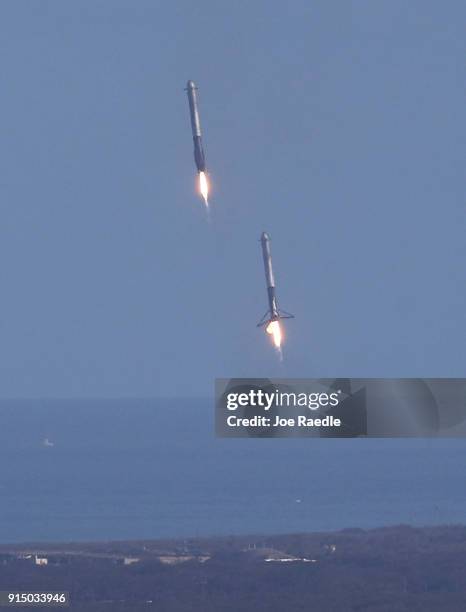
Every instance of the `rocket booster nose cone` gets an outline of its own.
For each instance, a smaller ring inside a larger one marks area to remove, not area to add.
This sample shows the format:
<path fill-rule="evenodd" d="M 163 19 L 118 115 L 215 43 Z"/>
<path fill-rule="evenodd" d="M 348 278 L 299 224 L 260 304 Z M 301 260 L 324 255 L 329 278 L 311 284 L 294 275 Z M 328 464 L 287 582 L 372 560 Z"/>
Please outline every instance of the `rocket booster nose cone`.
<path fill-rule="evenodd" d="M 187 83 L 187 89 L 195 89 L 196 87 L 194 81 L 190 80 L 188 80 Z"/>
<path fill-rule="evenodd" d="M 264 231 L 261 235 L 261 240 L 264 241 L 269 241 L 270 239 L 269 235 L 265 232 Z"/>

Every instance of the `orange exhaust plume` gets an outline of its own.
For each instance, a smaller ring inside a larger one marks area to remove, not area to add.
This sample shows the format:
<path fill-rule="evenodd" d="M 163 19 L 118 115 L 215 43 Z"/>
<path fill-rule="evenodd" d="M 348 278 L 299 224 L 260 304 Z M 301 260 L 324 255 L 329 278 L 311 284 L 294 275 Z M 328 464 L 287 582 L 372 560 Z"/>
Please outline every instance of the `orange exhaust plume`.
<path fill-rule="evenodd" d="M 208 180 L 205 172 L 201 171 L 200 173 L 199 171 L 199 186 L 201 194 L 205 202 L 206 206 L 208 206 L 209 186 Z"/>
<path fill-rule="evenodd" d="M 281 327 L 279 321 L 271 321 L 266 328 L 266 332 L 272 336 L 275 347 L 279 349 L 281 348 L 282 340 L 282 332 Z"/>

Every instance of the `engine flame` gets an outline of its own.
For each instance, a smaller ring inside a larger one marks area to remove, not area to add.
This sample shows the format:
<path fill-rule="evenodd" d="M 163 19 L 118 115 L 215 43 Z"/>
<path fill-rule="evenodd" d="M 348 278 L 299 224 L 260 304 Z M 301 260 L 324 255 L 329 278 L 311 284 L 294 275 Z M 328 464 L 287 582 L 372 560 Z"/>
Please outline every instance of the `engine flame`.
<path fill-rule="evenodd" d="M 276 320 L 269 323 L 266 328 L 266 332 L 271 335 L 272 335 L 274 344 L 276 348 L 280 349 L 282 341 L 282 334 L 281 327 L 279 321 Z"/>
<path fill-rule="evenodd" d="M 202 171 L 200 172 L 199 173 L 199 186 L 201 194 L 205 202 L 206 206 L 208 206 L 209 186 L 206 174 L 206 173 Z"/>

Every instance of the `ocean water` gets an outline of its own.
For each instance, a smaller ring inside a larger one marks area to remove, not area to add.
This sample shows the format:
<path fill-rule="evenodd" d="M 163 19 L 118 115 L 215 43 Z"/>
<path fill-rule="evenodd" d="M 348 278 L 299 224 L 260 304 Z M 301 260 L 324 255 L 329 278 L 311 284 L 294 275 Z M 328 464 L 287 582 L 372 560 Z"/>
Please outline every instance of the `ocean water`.
<path fill-rule="evenodd" d="M 0 542 L 129 539 L 258 533 L 276 533 L 331 530 L 352 527 L 366 528 L 403 523 L 415 525 L 464 523 L 466 519 L 466 439 L 345 439 L 215 439 L 212 402 L 199 400 L 69 400 L 19 401 L 0 401 Z M 45 446 L 45 437 L 54 445 Z"/>

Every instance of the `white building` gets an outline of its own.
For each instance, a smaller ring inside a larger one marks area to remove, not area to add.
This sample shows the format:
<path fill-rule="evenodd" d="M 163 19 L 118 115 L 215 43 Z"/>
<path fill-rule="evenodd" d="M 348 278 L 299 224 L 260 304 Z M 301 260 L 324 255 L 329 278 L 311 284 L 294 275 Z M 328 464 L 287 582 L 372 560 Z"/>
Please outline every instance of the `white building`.
<path fill-rule="evenodd" d="M 38 557 L 36 554 L 35 559 L 35 564 L 39 566 L 43 566 L 48 565 L 48 559 L 45 557 Z"/>

